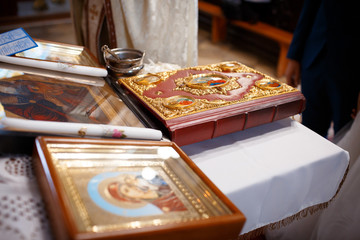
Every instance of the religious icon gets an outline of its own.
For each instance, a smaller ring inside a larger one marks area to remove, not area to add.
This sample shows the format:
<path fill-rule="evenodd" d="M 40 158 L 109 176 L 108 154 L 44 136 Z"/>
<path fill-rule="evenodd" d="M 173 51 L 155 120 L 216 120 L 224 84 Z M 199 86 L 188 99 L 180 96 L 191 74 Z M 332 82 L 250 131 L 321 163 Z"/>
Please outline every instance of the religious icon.
<path fill-rule="evenodd" d="M 79 122 L 89 120 L 80 116 L 70 117 L 76 107 L 88 96 L 89 92 L 87 88 L 82 86 L 77 86 L 65 84 L 58 84 L 47 82 L 36 81 L 36 80 L 27 75 L 23 75 L 9 79 L 5 79 L 5 81 L 0 80 L 0 99 L 6 110 L 26 119 L 37 120 L 46 120 L 68 122 L 69 118 Z"/>
<path fill-rule="evenodd" d="M 33 120 L 68 122 L 99 123 L 106 124 L 110 122 L 110 116 L 99 106 L 108 104 L 107 99 L 111 97 L 110 94 L 100 94 L 100 89 L 95 87 L 58 80 L 55 78 L 45 77 L 38 75 L 27 74 L 11 70 L 0 68 L 0 100 L 9 116 Z M 111 108 L 105 110 L 109 112 Z"/>
<path fill-rule="evenodd" d="M 88 192 L 91 198 L 98 206 L 107 211 L 117 215 L 126 216 L 138 216 L 156 215 L 174 211 L 183 211 L 187 210 L 183 203 L 179 199 L 172 190 L 168 184 L 153 168 L 146 167 L 141 170 L 143 171 L 127 172 L 108 172 L 97 175 L 90 180 L 88 186 Z"/>
<path fill-rule="evenodd" d="M 192 106 L 194 103 L 195 105 L 195 99 L 191 97 L 187 96 L 172 96 L 174 97 L 170 97 L 164 100 L 164 106 L 168 107 L 169 108 L 176 109 L 186 108 Z"/>
<path fill-rule="evenodd" d="M 258 87 L 264 90 L 273 90 L 280 89 L 282 87 L 282 83 L 276 80 L 264 79 L 258 81 L 254 84 Z"/>
<path fill-rule="evenodd" d="M 204 74 L 190 75 L 190 77 L 188 77 L 188 81 L 186 83 L 187 86 L 193 88 L 200 88 L 200 89 L 217 87 L 221 87 L 227 84 L 229 81 L 228 77 L 224 75 L 212 73 L 213 74 Z"/>
<path fill-rule="evenodd" d="M 86 235 L 88 239 L 113 238 L 122 239 L 129 234 L 130 238 L 139 239 L 159 239 L 159 237 L 173 239 L 173 232 L 190 231 L 188 235 L 200 236 L 209 232 L 209 222 L 212 226 L 221 225 L 216 231 L 217 236 L 224 236 L 230 230 L 225 226 L 234 226 L 233 236 L 237 236 L 245 219 L 242 213 L 210 182 L 181 150 L 174 144 L 170 142 L 161 142 L 91 139 L 87 139 L 55 137 L 38 137 L 36 141 L 37 150 L 36 161 L 41 160 L 36 166 L 42 183 L 43 193 L 50 197 L 48 203 L 50 207 L 51 220 L 61 224 L 62 228 L 54 228 L 57 234 L 69 234 L 68 239 L 79 239 Z M 43 169 L 51 169 L 49 177 L 45 177 Z M 185 239 L 197 239 L 196 237 Z M 63 218 L 58 216 L 67 216 Z"/>

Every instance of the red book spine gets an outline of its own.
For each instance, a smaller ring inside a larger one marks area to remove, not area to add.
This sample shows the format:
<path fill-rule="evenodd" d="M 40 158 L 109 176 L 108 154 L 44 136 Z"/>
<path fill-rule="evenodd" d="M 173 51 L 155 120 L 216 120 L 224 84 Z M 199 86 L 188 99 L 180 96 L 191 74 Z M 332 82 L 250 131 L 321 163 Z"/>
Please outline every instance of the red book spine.
<path fill-rule="evenodd" d="M 191 116 L 180 118 L 175 121 L 167 121 L 166 124 L 169 131 L 171 140 L 180 146 L 186 145 L 198 142 L 254 127 L 298 114 L 299 114 L 304 110 L 305 104 L 305 99 L 299 91 L 294 93 L 288 94 L 282 98 L 278 96 L 272 98 L 273 101 L 265 100 L 252 101 L 251 103 L 239 104 L 241 106 L 233 106 L 228 109 L 224 109 L 222 112 L 212 116 L 208 112 L 206 115 L 199 113 L 198 116 Z"/>

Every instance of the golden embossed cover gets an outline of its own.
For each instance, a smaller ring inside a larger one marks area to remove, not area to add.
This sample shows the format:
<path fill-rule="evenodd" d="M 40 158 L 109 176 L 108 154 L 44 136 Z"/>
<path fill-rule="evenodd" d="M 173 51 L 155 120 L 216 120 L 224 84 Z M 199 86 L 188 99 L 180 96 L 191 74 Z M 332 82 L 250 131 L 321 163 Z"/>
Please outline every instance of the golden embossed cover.
<path fill-rule="evenodd" d="M 139 76 L 128 78 L 118 79 L 127 88 L 161 120 L 169 129 L 171 138 L 180 145 L 187 144 L 182 141 L 178 142 L 174 133 L 176 129 L 198 125 L 198 127 L 200 122 L 211 121 L 214 128 L 219 125 L 219 120 L 225 118 L 232 116 L 239 116 L 239 114 L 244 114 L 245 121 L 251 121 L 249 126 L 257 125 L 258 120 L 247 117 L 249 112 L 257 111 L 262 108 L 275 108 L 270 114 L 271 116 L 268 122 L 281 118 L 299 113 L 303 110 L 303 104 L 304 98 L 298 90 L 266 75 L 237 62 L 225 62 L 221 63 L 188 68 L 179 70 Z M 288 107 L 286 111 L 278 112 L 278 106 L 291 102 L 298 102 L 297 106 L 291 106 L 292 110 L 290 112 Z M 213 129 L 211 138 L 224 134 Z M 247 128 L 244 124 L 242 129 L 234 128 L 235 131 Z M 200 120 L 204 118 L 208 120 Z"/>

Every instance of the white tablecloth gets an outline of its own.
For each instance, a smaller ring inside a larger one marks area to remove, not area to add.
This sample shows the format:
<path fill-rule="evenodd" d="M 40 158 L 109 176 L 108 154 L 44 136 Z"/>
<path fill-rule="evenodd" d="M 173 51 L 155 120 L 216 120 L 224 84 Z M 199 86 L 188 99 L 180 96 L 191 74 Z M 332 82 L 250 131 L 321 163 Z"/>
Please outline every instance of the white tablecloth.
<path fill-rule="evenodd" d="M 243 234 L 271 223 L 277 222 L 298 212 L 310 206 L 329 201 L 335 194 L 348 166 L 349 158 L 348 153 L 329 141 L 318 135 L 297 122 L 289 118 L 254 128 L 182 147 L 182 148 L 197 165 L 210 179 L 245 215 L 247 220 L 240 234 Z"/>
<path fill-rule="evenodd" d="M 247 220 L 241 234 L 245 233 L 271 223 L 276 222 L 290 216 L 307 207 L 330 200 L 334 195 L 342 179 L 348 164 L 348 155 L 345 151 L 314 133 L 295 121 L 285 119 L 273 123 L 206 141 L 181 147 L 211 180 L 221 189 L 245 215 Z M 4 156 L 0 155 L 0 239 L 47 240 L 52 239 L 45 207 L 39 192 L 35 176 L 32 171 L 32 162 L 29 156 Z"/>

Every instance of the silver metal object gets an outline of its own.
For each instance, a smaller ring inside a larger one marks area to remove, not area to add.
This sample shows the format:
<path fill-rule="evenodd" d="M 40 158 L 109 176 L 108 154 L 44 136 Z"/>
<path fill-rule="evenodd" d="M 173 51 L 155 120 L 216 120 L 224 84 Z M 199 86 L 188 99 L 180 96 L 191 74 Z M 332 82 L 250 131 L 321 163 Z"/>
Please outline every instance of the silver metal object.
<path fill-rule="evenodd" d="M 129 76 L 136 75 L 143 67 L 143 61 L 145 53 L 139 50 L 135 49 L 119 48 L 109 49 L 107 45 L 104 45 L 102 48 L 104 60 L 106 64 L 106 67 L 110 70 L 109 72 L 117 77 L 125 75 L 125 76 Z"/>

